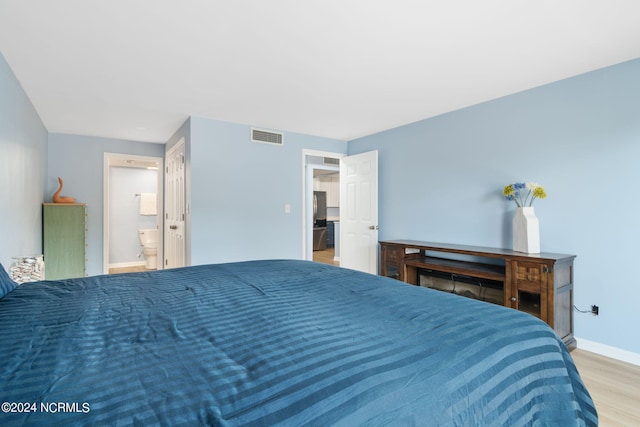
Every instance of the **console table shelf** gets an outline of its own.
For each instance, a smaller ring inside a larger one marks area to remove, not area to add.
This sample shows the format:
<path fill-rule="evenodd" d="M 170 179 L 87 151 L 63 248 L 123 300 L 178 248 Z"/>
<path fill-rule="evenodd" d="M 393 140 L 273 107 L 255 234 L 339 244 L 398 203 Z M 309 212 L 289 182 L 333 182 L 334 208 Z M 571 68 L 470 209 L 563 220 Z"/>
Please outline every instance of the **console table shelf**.
<path fill-rule="evenodd" d="M 505 270 L 504 266 L 494 266 L 494 265 L 447 259 L 446 258 L 428 257 L 412 258 L 405 260 L 405 266 L 428 269 L 432 269 L 443 272 L 491 280 L 501 281 L 505 281 Z M 411 283 L 415 280 L 410 280 L 407 282 Z M 415 270 L 409 270 L 412 272 Z"/>
<path fill-rule="evenodd" d="M 490 281 L 491 286 L 501 288 L 500 300 L 501 305 L 529 313 L 548 323 L 556 332 L 571 351 L 576 345 L 573 333 L 573 264 L 575 255 L 549 253 L 527 254 L 506 249 L 447 244 L 409 240 L 381 241 L 381 275 L 392 277 L 413 285 L 425 286 L 421 279 L 430 275 L 437 276 L 450 275 L 452 281 L 461 278 L 468 281 Z"/>

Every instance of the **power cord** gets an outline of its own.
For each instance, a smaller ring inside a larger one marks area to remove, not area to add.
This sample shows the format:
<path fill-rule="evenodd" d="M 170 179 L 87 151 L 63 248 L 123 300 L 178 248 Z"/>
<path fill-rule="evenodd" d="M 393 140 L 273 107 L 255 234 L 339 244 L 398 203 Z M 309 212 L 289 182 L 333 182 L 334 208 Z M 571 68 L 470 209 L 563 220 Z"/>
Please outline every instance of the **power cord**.
<path fill-rule="evenodd" d="M 581 310 L 575 305 L 573 306 L 575 310 L 581 313 L 591 313 L 591 310 Z"/>
<path fill-rule="evenodd" d="M 582 313 L 587 313 L 592 314 L 595 316 L 599 315 L 599 307 L 595 305 L 592 305 L 590 310 L 582 310 L 580 309 L 575 305 L 573 306 L 576 311 Z"/>

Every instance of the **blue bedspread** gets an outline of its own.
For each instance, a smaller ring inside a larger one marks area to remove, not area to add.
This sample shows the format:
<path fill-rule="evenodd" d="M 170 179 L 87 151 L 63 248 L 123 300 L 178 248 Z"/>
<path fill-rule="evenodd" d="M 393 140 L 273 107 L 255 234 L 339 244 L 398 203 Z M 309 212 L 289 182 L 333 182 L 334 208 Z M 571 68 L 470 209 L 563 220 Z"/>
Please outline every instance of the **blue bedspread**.
<path fill-rule="evenodd" d="M 156 272 L 125 274 L 23 284 L 0 300 L 0 401 L 12 403 L 8 413 L 0 413 L 0 425 L 207 425 L 302 426 L 411 425 L 440 426 L 597 425 L 595 407 L 567 351 L 551 329 L 534 317 L 509 309 L 358 272 L 310 262 L 277 260 L 190 267 Z"/>

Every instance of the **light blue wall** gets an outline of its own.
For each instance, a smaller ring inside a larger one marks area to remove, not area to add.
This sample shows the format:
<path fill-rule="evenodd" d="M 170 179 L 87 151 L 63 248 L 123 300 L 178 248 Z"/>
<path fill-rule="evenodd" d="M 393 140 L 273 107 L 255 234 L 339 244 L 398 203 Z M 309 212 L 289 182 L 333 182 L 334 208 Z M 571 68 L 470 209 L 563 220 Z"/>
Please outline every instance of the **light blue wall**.
<path fill-rule="evenodd" d="M 302 211 L 303 183 L 302 150 L 309 149 L 345 153 L 347 149 L 347 142 L 287 132 L 284 132 L 284 146 L 277 146 L 251 142 L 250 136 L 251 126 L 192 117 L 190 123 L 191 219 L 191 264 L 199 264 L 252 259 L 279 258 L 302 259 Z M 285 214 L 285 204 L 291 204 L 291 214 Z"/>
<path fill-rule="evenodd" d="M 600 307 L 600 316 L 575 313 L 575 333 L 577 337 L 640 354 L 640 312 L 637 307 L 639 281 L 634 273 L 639 257 L 640 228 L 638 221 L 640 206 L 637 186 L 640 180 L 640 60 L 636 60 L 349 142 L 349 154 L 379 149 L 380 239 L 408 238 L 431 241 L 488 246 L 511 247 L 510 223 L 515 207 L 501 197 L 502 186 L 515 181 L 537 181 L 545 187 L 548 197 L 533 204 L 539 219 L 542 251 L 577 254 L 575 269 L 575 304 L 584 309 L 595 303 Z"/>
<path fill-rule="evenodd" d="M 180 141 L 183 137 L 185 140 L 186 147 L 189 147 L 190 143 L 191 125 L 191 118 L 188 118 L 172 136 L 168 140 L 165 145 L 165 151 L 168 151 L 176 145 Z"/>
<path fill-rule="evenodd" d="M 96 137 L 50 133 L 49 140 L 48 173 L 45 201 L 50 201 L 53 194 L 58 188 L 57 177 L 62 177 L 65 185 L 62 194 L 76 198 L 78 203 L 87 203 L 87 260 L 87 275 L 103 274 L 103 216 L 104 208 L 103 199 L 104 153 L 119 153 L 164 158 L 164 145 Z"/>
<path fill-rule="evenodd" d="M 139 229 L 157 229 L 158 215 L 140 215 L 140 207 L 141 197 L 135 194 L 158 192 L 158 171 L 141 168 L 121 167 L 111 167 L 109 179 L 110 188 L 109 195 L 109 215 L 110 219 L 109 234 L 109 264 L 128 263 L 145 263 L 145 256 L 140 254 L 142 249 L 138 233 Z"/>
<path fill-rule="evenodd" d="M 0 53 L 0 239 L 0 262 L 7 270 L 12 263 L 12 256 L 42 254 L 42 209 L 41 205 L 44 200 L 47 162 L 47 131 L 33 106 L 3 56 Z"/>

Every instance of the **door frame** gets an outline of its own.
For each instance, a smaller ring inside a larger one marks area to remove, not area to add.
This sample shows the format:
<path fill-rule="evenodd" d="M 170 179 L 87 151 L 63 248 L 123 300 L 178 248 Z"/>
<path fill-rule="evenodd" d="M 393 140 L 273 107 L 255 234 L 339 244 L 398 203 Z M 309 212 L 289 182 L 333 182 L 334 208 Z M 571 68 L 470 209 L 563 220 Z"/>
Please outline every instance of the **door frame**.
<path fill-rule="evenodd" d="M 302 260 L 313 260 L 313 210 L 312 206 L 313 194 L 313 169 L 323 169 L 320 167 L 315 167 L 307 168 L 308 157 L 327 157 L 340 159 L 347 156 L 347 153 L 342 153 L 323 151 L 308 149 L 303 149 L 302 152 L 302 244 Z M 335 169 L 335 167 L 331 168 L 327 167 L 326 169 Z"/>
<path fill-rule="evenodd" d="M 138 155 L 104 152 L 103 180 L 103 274 L 109 274 L 110 228 L 109 202 L 110 196 L 110 186 L 109 179 L 111 167 L 118 166 L 142 168 L 147 166 L 135 166 L 135 162 L 144 163 L 157 163 L 158 167 L 157 172 L 157 203 L 159 208 L 157 218 L 157 226 L 159 230 L 163 230 L 163 214 L 164 204 L 163 200 L 164 190 L 164 159 L 161 157 L 143 156 Z M 158 253 L 158 260 L 164 259 L 163 250 L 163 236 L 159 231 Z M 158 263 L 158 270 L 163 267 Z"/>

